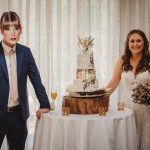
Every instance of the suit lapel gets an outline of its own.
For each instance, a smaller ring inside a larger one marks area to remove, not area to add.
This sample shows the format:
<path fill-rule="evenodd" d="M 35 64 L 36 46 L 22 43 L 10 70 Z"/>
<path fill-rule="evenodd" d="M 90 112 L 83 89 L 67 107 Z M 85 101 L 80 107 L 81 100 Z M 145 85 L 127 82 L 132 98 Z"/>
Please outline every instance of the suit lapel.
<path fill-rule="evenodd" d="M 23 57 L 23 53 L 21 49 L 22 48 L 18 46 L 20 45 L 16 44 L 16 51 L 17 65 L 17 75 L 18 81 L 19 81 L 21 70 L 22 63 Z"/>
<path fill-rule="evenodd" d="M 19 81 L 21 69 L 21 66 L 23 58 L 23 53 L 20 46 L 17 44 L 16 45 L 16 52 L 17 66 L 17 77 L 18 81 Z M 0 43 L 0 67 L 1 67 L 6 78 L 9 84 L 8 72 L 5 58 L 4 54 L 4 50 L 3 50 L 1 42 Z"/>
<path fill-rule="evenodd" d="M 9 84 L 8 72 L 5 58 L 4 53 L 4 51 L 2 47 L 2 43 L 0 41 L 0 66 L 2 69 L 5 77 Z"/>

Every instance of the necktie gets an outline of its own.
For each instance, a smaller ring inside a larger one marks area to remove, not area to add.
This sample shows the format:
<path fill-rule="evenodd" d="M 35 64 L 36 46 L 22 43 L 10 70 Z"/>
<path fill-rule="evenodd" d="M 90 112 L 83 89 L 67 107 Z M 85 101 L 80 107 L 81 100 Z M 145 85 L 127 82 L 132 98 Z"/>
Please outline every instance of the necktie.
<path fill-rule="evenodd" d="M 12 49 L 10 52 L 10 69 L 11 79 L 10 83 L 11 81 L 10 86 L 10 100 L 11 102 L 9 103 L 14 103 L 18 98 L 18 92 L 17 77 L 17 70 L 16 63 L 14 55 L 15 51 Z"/>

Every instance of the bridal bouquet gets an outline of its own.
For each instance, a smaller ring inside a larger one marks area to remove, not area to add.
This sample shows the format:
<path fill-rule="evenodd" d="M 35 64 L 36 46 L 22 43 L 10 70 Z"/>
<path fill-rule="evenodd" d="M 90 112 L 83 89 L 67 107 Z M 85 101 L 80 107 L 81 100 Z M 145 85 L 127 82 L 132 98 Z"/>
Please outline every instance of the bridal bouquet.
<path fill-rule="evenodd" d="M 144 84 L 138 83 L 137 85 L 133 90 L 132 99 L 133 97 L 133 102 L 136 103 L 146 105 L 150 105 L 150 85 L 146 84 Z"/>

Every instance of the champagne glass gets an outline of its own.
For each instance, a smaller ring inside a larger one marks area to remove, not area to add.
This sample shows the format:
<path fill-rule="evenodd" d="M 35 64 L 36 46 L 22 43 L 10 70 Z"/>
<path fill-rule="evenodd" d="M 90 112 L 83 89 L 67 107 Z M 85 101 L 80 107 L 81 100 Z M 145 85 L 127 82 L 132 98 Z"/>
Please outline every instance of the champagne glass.
<path fill-rule="evenodd" d="M 55 103 L 57 96 L 57 91 L 56 87 L 52 86 L 50 96 L 51 94 L 52 101 L 51 106 L 51 110 L 54 111 L 55 111 Z"/>

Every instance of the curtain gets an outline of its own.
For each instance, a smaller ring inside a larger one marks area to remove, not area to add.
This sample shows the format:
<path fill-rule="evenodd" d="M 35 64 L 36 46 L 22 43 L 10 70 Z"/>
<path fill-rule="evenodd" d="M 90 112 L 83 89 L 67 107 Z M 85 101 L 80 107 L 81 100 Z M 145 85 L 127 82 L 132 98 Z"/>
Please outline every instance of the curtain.
<path fill-rule="evenodd" d="M 77 55 L 79 51 L 78 42 L 78 37 L 84 38 L 91 36 L 94 40 L 93 53 L 94 51 L 94 61 L 96 69 L 96 73 L 100 88 L 108 83 L 112 76 L 115 63 L 120 55 L 123 53 L 124 43 L 127 33 L 132 29 L 137 28 L 143 30 L 150 40 L 149 24 L 150 20 L 150 0 L 20 0 L 0 0 L 0 15 L 4 12 L 9 10 L 17 12 L 21 19 L 23 30 L 20 41 L 19 42 L 30 47 L 35 59 L 41 75 L 42 81 L 46 89 L 48 95 L 50 98 L 50 93 L 51 85 L 54 84 L 58 88 L 57 107 L 57 111 L 61 112 L 61 105 L 63 97 L 66 93 L 66 89 L 67 85 L 71 84 L 76 77 Z M 28 92 L 30 104 L 30 117 L 28 121 L 29 135 L 26 146 L 26 149 L 32 149 L 32 143 L 36 118 L 35 113 L 39 105 L 31 84 L 28 81 Z M 110 96 L 111 102 L 110 100 L 111 105 L 116 105 L 120 97 L 120 87 Z M 2 39 L 1 35 L 0 39 Z"/>

